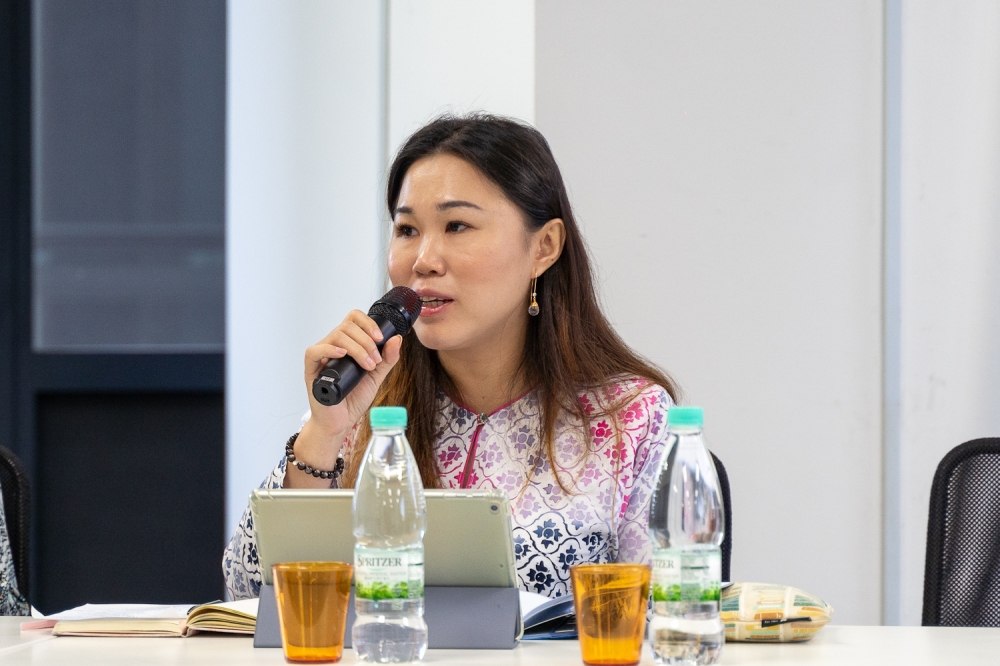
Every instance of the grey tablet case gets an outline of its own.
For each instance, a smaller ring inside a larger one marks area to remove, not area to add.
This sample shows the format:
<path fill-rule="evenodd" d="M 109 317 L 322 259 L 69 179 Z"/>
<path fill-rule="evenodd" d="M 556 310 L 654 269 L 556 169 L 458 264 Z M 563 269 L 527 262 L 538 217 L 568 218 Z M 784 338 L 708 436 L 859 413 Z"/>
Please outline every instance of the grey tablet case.
<path fill-rule="evenodd" d="M 426 490 L 428 527 L 424 538 L 425 560 L 425 612 L 430 648 L 499 649 L 516 647 L 522 631 L 511 534 L 509 503 L 502 492 L 478 490 Z M 282 647 L 271 577 L 271 564 L 290 561 L 353 561 L 354 538 L 352 532 L 351 504 L 352 490 L 311 490 L 256 489 L 250 499 L 258 545 L 258 554 L 263 578 L 254 647 Z M 349 648 L 354 617 L 354 603 L 352 595 L 345 640 Z"/>
<path fill-rule="evenodd" d="M 518 644 L 520 610 L 518 601 L 519 590 L 515 588 L 483 587 L 425 587 L 425 621 L 428 626 L 429 647 L 435 649 L 511 649 Z M 264 585 L 261 589 L 257 622 L 254 638 L 254 647 L 282 648 L 273 585 Z M 350 649 L 352 642 L 351 632 L 355 618 L 354 596 L 352 591 L 345 634 L 345 647 Z"/>

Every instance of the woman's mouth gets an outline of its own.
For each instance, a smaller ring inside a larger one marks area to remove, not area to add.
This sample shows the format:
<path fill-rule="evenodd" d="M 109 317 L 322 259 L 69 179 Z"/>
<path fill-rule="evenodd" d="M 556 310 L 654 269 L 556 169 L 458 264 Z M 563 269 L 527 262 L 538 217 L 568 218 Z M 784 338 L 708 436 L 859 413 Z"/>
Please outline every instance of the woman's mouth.
<path fill-rule="evenodd" d="M 422 307 L 420 317 L 428 317 L 438 314 L 444 310 L 454 300 L 441 297 L 433 296 L 421 296 Z"/>

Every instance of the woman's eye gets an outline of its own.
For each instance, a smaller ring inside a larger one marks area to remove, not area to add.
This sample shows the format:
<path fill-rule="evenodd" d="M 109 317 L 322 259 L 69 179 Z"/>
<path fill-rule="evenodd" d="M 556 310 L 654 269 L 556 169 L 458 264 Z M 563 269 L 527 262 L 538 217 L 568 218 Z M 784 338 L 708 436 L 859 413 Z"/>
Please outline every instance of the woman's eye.
<path fill-rule="evenodd" d="M 462 222 L 453 221 L 448 223 L 446 228 L 448 232 L 455 232 L 462 231 L 469 226 Z"/>
<path fill-rule="evenodd" d="M 415 235 L 416 231 L 414 227 L 407 225 L 397 225 L 395 228 L 397 236 L 404 237 L 410 237 Z"/>

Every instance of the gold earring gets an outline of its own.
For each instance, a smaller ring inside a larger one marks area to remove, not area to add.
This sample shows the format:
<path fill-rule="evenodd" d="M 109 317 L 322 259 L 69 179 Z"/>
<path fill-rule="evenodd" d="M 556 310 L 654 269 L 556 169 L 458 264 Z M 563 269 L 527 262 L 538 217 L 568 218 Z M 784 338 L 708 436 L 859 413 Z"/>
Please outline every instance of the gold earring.
<path fill-rule="evenodd" d="M 531 303 L 528 309 L 528 314 L 531 316 L 537 316 L 540 310 L 538 304 L 536 300 L 536 295 L 537 277 L 534 277 L 532 283 Z"/>

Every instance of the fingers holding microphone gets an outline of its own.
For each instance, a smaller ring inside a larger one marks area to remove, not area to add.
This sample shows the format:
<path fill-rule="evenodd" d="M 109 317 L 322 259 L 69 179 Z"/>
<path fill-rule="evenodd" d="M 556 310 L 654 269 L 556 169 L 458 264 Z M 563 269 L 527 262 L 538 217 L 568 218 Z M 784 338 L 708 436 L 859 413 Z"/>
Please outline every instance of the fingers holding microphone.
<path fill-rule="evenodd" d="M 403 340 L 402 336 L 397 334 L 391 337 L 385 344 L 381 352 L 381 357 L 373 371 L 369 373 L 368 377 L 375 382 L 375 389 L 379 386 L 391 370 L 399 360 Z"/>
<path fill-rule="evenodd" d="M 313 420 L 329 431 L 349 430 L 364 414 L 370 406 L 379 387 L 400 358 L 402 337 L 396 334 L 386 342 L 376 362 L 367 352 L 352 348 L 352 344 L 340 340 L 335 344 L 321 342 L 307 349 L 305 361 L 306 370 L 305 377 Z M 316 399 L 316 381 L 322 371 L 326 370 L 332 361 L 345 358 L 352 358 L 364 371 L 354 389 L 335 404 L 325 404 Z"/>
<path fill-rule="evenodd" d="M 367 374 L 374 371 L 382 361 L 382 349 L 387 340 L 397 336 L 404 336 L 409 332 L 420 313 L 421 303 L 419 296 L 408 287 L 395 287 L 373 304 L 366 315 L 358 311 L 353 311 L 325 342 L 345 349 L 346 355 L 329 362 L 317 375 L 312 384 L 312 395 L 319 404 L 331 406 L 339 404 L 360 383 L 370 384 Z"/>
<path fill-rule="evenodd" d="M 376 323 L 370 317 L 354 310 L 340 327 L 342 333 L 347 335 L 346 342 L 346 348 L 350 355 L 367 371 L 372 371 L 381 360 L 381 355 L 379 349 L 384 340 L 384 336 Z"/>
<path fill-rule="evenodd" d="M 368 352 L 368 343 L 375 344 L 369 336 L 366 342 L 355 337 L 362 328 L 341 325 L 322 341 L 308 348 L 305 354 L 305 377 L 310 405 L 311 417 L 304 425 L 294 445 L 296 458 L 316 469 L 325 470 L 335 469 L 340 448 L 351 429 L 364 415 L 374 398 L 379 386 L 399 359 L 402 338 L 397 335 L 389 339 L 375 363 Z M 323 405 L 315 399 L 312 388 L 315 379 L 334 360 L 350 358 L 358 365 L 370 366 L 372 370 L 365 373 L 357 389 L 338 404 L 330 406 Z M 329 480 L 315 478 L 293 466 L 288 469 L 282 485 L 287 488 L 306 487 L 329 487 Z"/>
<path fill-rule="evenodd" d="M 353 426 L 363 417 L 373 401 L 379 387 L 399 359 L 403 337 L 409 332 L 420 313 L 421 303 L 418 295 L 407 287 L 396 287 L 374 303 L 367 315 L 355 309 L 326 338 L 305 351 L 305 376 L 312 415 L 300 432 L 295 447 L 296 456 L 316 469 L 331 469 L 344 438 Z M 292 469 L 285 479 L 285 487 L 315 487 L 321 481 Z"/>
<path fill-rule="evenodd" d="M 341 400 L 332 401 L 330 391 L 319 393 L 316 386 L 327 387 L 316 380 L 325 371 L 329 376 L 330 367 L 339 367 L 340 371 L 336 376 L 355 373 L 364 374 L 375 371 L 380 363 L 385 363 L 378 348 L 383 339 L 383 335 L 374 321 L 362 312 L 356 310 L 349 313 L 342 322 L 321 341 L 307 349 L 305 355 L 305 379 L 313 420 L 325 430 L 338 430 L 351 428 L 358 415 L 348 413 L 347 405 L 335 409 Z"/>
<path fill-rule="evenodd" d="M 307 385 L 311 386 L 312 382 L 329 361 L 334 359 L 341 358 L 347 354 L 346 349 L 322 341 L 306 349 L 305 356 L 305 378 Z"/>
<path fill-rule="evenodd" d="M 315 379 L 329 362 L 347 356 L 354 359 L 365 371 L 373 370 L 381 358 L 378 347 L 383 341 L 383 335 L 378 326 L 371 318 L 357 309 L 348 314 L 342 322 L 322 340 L 306 350 L 306 380 L 310 382 Z"/>

